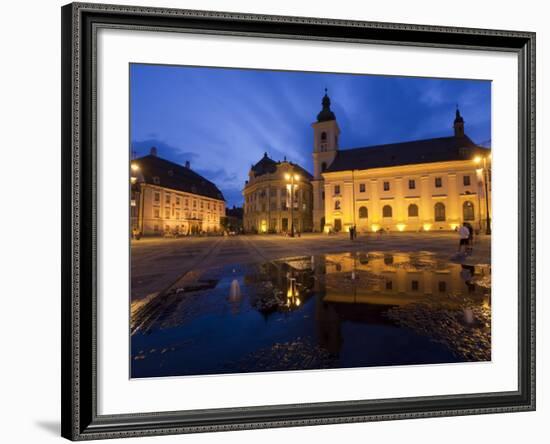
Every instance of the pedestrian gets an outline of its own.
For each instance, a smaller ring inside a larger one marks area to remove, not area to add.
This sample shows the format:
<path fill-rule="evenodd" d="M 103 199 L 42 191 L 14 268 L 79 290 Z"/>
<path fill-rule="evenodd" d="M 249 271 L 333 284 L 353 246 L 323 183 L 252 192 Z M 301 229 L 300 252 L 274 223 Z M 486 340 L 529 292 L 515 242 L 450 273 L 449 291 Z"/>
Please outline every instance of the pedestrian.
<path fill-rule="evenodd" d="M 469 254 L 471 254 L 473 251 L 474 235 L 474 229 L 472 225 L 470 223 L 466 222 L 463 224 L 468 228 L 469 232 L 468 244 L 467 245 L 466 249 Z"/>
<path fill-rule="evenodd" d="M 351 240 L 355 239 L 353 237 L 353 226 L 350 226 L 349 229 L 349 236 L 350 240 Z"/>
<path fill-rule="evenodd" d="M 464 250 L 466 251 L 470 235 L 470 231 L 466 225 L 467 224 L 462 224 L 458 230 L 459 238 L 460 238 L 459 243 L 458 252 L 460 253 L 462 250 L 462 246 L 464 246 Z"/>

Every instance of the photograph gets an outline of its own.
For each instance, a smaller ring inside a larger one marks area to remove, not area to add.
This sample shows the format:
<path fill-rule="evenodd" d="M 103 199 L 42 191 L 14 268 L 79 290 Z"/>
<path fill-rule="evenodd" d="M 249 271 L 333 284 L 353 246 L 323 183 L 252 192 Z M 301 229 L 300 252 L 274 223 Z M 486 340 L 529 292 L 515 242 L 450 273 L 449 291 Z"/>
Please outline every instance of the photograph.
<path fill-rule="evenodd" d="M 130 252 L 130 378 L 141 378 L 486 362 L 491 361 L 491 249 L 492 211 L 491 80 L 438 78 L 362 74 L 129 63 L 129 166 L 119 174 L 129 176 L 128 233 Z"/>

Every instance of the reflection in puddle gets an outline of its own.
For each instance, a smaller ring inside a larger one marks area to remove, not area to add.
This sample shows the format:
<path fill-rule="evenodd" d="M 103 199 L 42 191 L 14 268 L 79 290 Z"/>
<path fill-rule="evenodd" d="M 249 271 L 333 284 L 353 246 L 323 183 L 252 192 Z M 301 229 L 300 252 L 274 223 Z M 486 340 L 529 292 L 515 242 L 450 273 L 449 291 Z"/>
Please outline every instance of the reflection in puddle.
<path fill-rule="evenodd" d="M 289 258 L 251 266 L 219 268 L 193 272 L 197 282 L 187 282 L 183 290 L 175 290 L 132 309 L 132 377 L 250 372 L 324 368 L 336 368 L 477 361 L 491 360 L 490 265 L 463 265 L 445 262 L 428 253 L 421 252 L 414 254 L 394 253 L 345 253 Z"/>

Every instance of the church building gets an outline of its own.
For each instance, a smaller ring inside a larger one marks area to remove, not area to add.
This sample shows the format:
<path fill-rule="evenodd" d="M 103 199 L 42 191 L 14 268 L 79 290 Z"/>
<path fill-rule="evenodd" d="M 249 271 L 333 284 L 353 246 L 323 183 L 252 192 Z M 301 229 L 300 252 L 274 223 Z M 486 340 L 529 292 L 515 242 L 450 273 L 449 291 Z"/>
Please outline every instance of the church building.
<path fill-rule="evenodd" d="M 314 171 L 312 183 L 313 191 L 313 223 L 315 231 L 335 232 L 346 231 L 354 225 L 359 232 L 386 230 L 391 231 L 408 231 L 453 230 L 463 222 L 468 222 L 476 229 L 487 230 L 491 215 L 490 178 L 491 150 L 475 144 L 465 133 L 464 120 L 457 108 L 453 126 L 454 134 L 444 137 L 349 149 L 339 149 L 340 128 L 325 89 L 321 110 L 313 124 L 313 151 Z"/>

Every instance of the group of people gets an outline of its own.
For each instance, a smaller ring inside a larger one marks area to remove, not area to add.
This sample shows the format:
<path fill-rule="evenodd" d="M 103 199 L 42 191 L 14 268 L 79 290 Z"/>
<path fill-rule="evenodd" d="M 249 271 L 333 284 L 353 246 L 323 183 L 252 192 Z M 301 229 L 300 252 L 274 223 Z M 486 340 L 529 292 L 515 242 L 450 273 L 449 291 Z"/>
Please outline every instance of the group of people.
<path fill-rule="evenodd" d="M 464 252 L 470 254 L 473 250 L 473 242 L 474 230 L 472 225 L 468 222 L 464 222 L 458 229 L 459 239 L 459 243 L 458 252 L 461 253 L 464 246 Z"/>
<path fill-rule="evenodd" d="M 355 240 L 357 237 L 357 229 L 355 225 L 354 225 L 349 228 L 349 232 L 350 240 Z"/>

